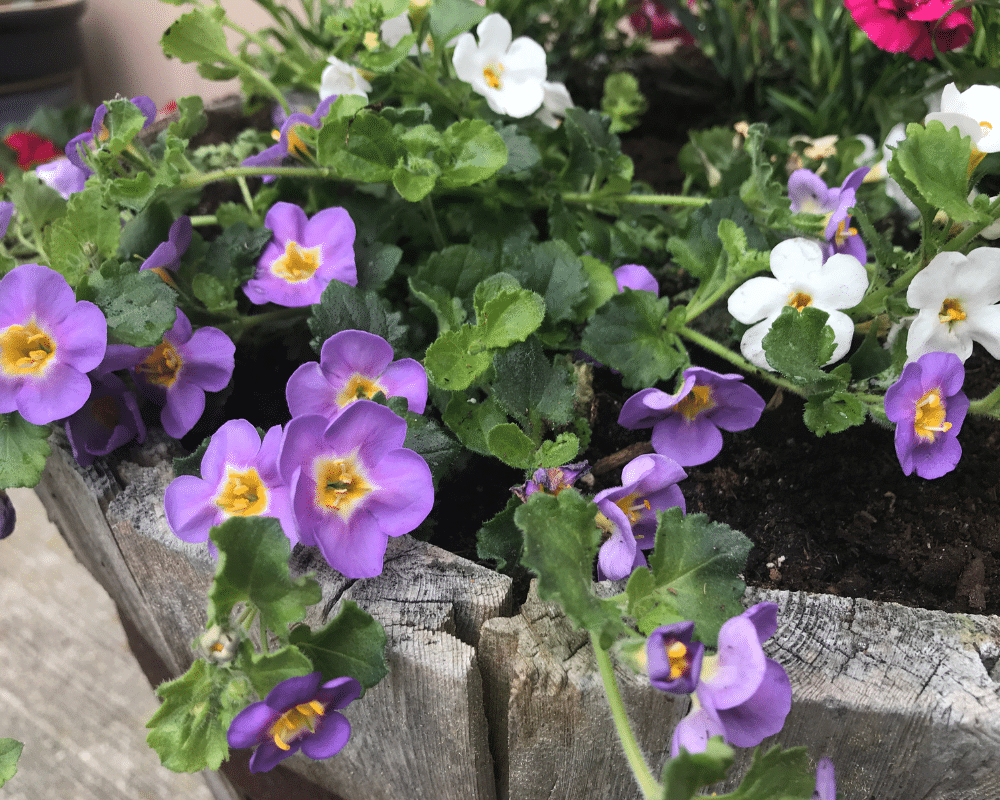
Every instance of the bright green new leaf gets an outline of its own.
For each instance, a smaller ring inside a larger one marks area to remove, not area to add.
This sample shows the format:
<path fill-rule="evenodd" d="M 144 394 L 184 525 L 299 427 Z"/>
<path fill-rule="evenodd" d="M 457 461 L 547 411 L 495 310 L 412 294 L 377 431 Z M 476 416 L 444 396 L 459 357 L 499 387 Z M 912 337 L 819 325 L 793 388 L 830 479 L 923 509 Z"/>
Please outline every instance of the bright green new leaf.
<path fill-rule="evenodd" d="M 443 148 L 439 153 L 438 162 L 442 169 L 441 185 L 446 188 L 460 188 L 485 181 L 506 165 L 509 156 L 501 135 L 486 121 L 477 119 L 465 119 L 452 124 L 443 132 Z"/>
<path fill-rule="evenodd" d="M 353 677 L 360 682 L 364 691 L 374 686 L 388 673 L 388 666 L 385 660 L 385 650 L 387 639 L 384 629 L 373 617 L 349 600 L 344 600 L 338 613 L 319 630 L 313 631 L 305 624 L 292 629 L 290 641 L 307 656 L 326 681 L 345 676 Z"/>
<path fill-rule="evenodd" d="M 760 749 L 755 748 L 751 765 L 738 788 L 733 792 L 719 796 L 717 800 L 812 800 L 815 783 L 815 774 L 810 765 L 807 749 L 799 746 L 785 751 L 776 745 L 762 755 Z"/>
<path fill-rule="evenodd" d="M 939 121 L 933 120 L 925 127 L 914 122 L 907 126 L 905 139 L 898 143 L 892 157 L 923 199 L 932 207 L 943 211 L 955 222 L 967 222 L 975 220 L 980 214 L 969 202 L 969 170 L 972 147 L 971 137 L 965 136 L 956 128 L 947 128 Z"/>
<path fill-rule="evenodd" d="M 306 576 L 292 581 L 289 571 L 290 542 L 276 519 L 267 517 L 232 517 L 210 531 L 210 538 L 219 549 L 219 559 L 215 577 L 208 594 L 209 604 L 208 612 L 209 624 L 228 625 L 231 611 L 237 602 L 246 602 L 257 608 L 263 623 L 281 642 L 288 642 L 289 627 L 305 619 L 306 607 L 321 601 L 320 585 L 311 577 Z"/>
<path fill-rule="evenodd" d="M 507 422 L 507 416 L 491 397 L 478 402 L 460 392 L 455 392 L 449 401 L 443 416 L 444 422 L 455 434 L 466 448 L 482 455 L 492 455 L 487 440 L 490 431 L 495 427 Z"/>
<path fill-rule="evenodd" d="M 500 293 L 483 303 L 481 312 L 478 316 L 479 327 L 482 331 L 482 340 L 485 347 L 492 349 L 504 348 L 514 343 L 523 341 L 540 327 L 545 315 L 545 301 L 541 296 L 531 291 L 521 290 Z"/>
<path fill-rule="evenodd" d="M 17 766 L 23 747 L 23 743 L 11 738 L 2 738 L 0 741 L 0 788 L 15 775 L 17 771 Z"/>
<path fill-rule="evenodd" d="M 309 674 L 315 670 L 312 662 L 295 645 L 287 645 L 273 652 L 265 653 L 258 653 L 248 639 L 241 643 L 237 664 L 248 676 L 255 692 L 262 700 L 276 686 L 286 679 Z"/>
<path fill-rule="evenodd" d="M 613 602 L 596 597 L 593 588 L 593 567 L 600 543 L 600 533 L 595 520 L 597 508 L 594 503 L 584 498 L 573 489 L 565 489 L 556 496 L 537 492 L 515 511 L 514 521 L 525 537 L 522 563 L 538 575 L 538 595 L 542 600 L 558 602 L 570 620 L 597 636 L 601 647 L 607 650 L 620 635 L 634 636 L 634 632 L 623 623 L 617 606 Z"/>
<path fill-rule="evenodd" d="M 108 133 L 108 138 L 100 143 L 101 147 L 106 148 L 113 154 L 118 155 L 128 148 L 147 122 L 142 111 L 132 101 L 121 99 L 116 99 L 106 102 L 107 112 L 104 121 L 104 126 Z"/>
<path fill-rule="evenodd" d="M 534 454 L 536 447 L 535 443 L 514 423 L 505 422 L 492 428 L 487 435 L 487 444 L 491 454 L 510 466 L 522 469 L 528 469 L 534 466 Z"/>
<path fill-rule="evenodd" d="M 51 431 L 49 425 L 39 426 L 28 422 L 17 412 L 0 414 L 0 488 L 33 487 L 37 484 L 51 450 L 47 440 Z"/>
<path fill-rule="evenodd" d="M 460 299 L 451 295 L 447 290 L 411 276 L 408 281 L 410 290 L 413 296 L 433 312 L 437 320 L 440 333 L 457 329 L 466 321 L 467 315 Z"/>
<path fill-rule="evenodd" d="M 318 140 L 318 153 L 320 162 L 333 168 L 338 175 L 346 179 L 367 182 L 389 182 L 396 167 L 406 154 L 390 123 L 376 113 L 361 110 L 354 118 L 340 125 L 324 125 L 320 132 Z"/>
<path fill-rule="evenodd" d="M 616 134 L 626 132 L 636 127 L 648 107 L 648 102 L 640 90 L 637 78 L 629 72 L 615 72 L 605 78 L 601 103 L 601 110 L 611 118 L 610 131 Z"/>
<path fill-rule="evenodd" d="M 416 157 L 408 155 L 403 160 L 393 171 L 391 177 L 393 185 L 402 198 L 410 202 L 418 202 L 428 195 L 433 189 L 440 173 L 439 167 L 429 158 Z"/>
<path fill-rule="evenodd" d="M 160 42 L 165 55 L 176 58 L 185 63 L 201 63 L 211 65 L 220 63 L 230 65 L 236 60 L 229 50 L 222 24 L 203 9 L 195 9 L 179 18 L 165 32 Z"/>
<path fill-rule="evenodd" d="M 454 37 L 469 30 L 474 27 L 488 15 L 489 11 L 471 0 L 435 0 L 430 9 L 430 28 L 431 34 L 437 44 L 442 47 Z"/>
<path fill-rule="evenodd" d="M 721 624 L 744 611 L 739 601 L 746 587 L 741 577 L 752 542 L 741 533 L 724 524 L 711 522 L 704 514 L 683 515 L 679 507 L 657 512 L 658 524 L 654 549 L 648 558 L 649 568 L 641 567 L 633 572 L 626 587 L 629 615 L 636 619 L 640 631 L 647 635 L 658 626 L 684 620 L 695 622 L 695 636 L 708 646 L 714 646 Z"/>
<path fill-rule="evenodd" d="M 850 427 L 861 425 L 866 419 L 865 406 L 857 396 L 847 391 L 835 391 L 813 394 L 806 401 L 804 409 L 804 419 L 806 426 L 820 437 L 828 433 L 839 433 Z"/>
<path fill-rule="evenodd" d="M 662 800 L 690 800 L 704 787 L 724 779 L 734 760 L 734 750 L 726 744 L 721 736 L 714 736 L 708 740 L 705 752 L 693 754 L 684 749 L 675 757 L 668 760 L 664 766 L 662 777 L 663 789 Z"/>
<path fill-rule="evenodd" d="M 824 379 L 827 374 L 820 368 L 829 361 L 835 349 L 835 335 L 833 329 L 826 324 L 829 315 L 826 311 L 810 306 L 799 311 L 787 304 L 762 341 L 768 363 L 787 377 L 800 384 L 811 384 Z"/>
<path fill-rule="evenodd" d="M 573 461 L 581 450 L 580 440 L 576 434 L 568 432 L 557 434 L 556 440 L 547 440 L 542 442 L 535 454 L 535 467 L 545 468 L 559 467 Z"/>
<path fill-rule="evenodd" d="M 435 386 L 453 391 L 458 391 L 466 389 L 491 366 L 493 354 L 485 345 L 483 339 L 483 332 L 479 326 L 463 325 L 460 329 L 443 332 L 428 348 L 423 363 L 429 379 Z"/>

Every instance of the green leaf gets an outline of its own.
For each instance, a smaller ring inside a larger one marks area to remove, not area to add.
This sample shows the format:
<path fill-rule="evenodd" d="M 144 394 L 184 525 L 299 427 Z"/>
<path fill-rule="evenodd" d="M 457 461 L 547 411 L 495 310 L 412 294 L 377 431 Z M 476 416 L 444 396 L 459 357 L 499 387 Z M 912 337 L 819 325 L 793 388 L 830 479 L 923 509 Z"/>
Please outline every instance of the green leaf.
<path fill-rule="evenodd" d="M 696 795 L 699 789 L 724 779 L 734 760 L 734 750 L 726 744 L 721 736 L 714 736 L 708 740 L 706 750 L 701 753 L 690 753 L 684 749 L 675 757 L 668 760 L 664 766 L 662 777 L 664 789 L 662 800 L 689 800 Z"/>
<path fill-rule="evenodd" d="M 459 392 L 455 392 L 450 399 L 443 415 L 444 422 L 455 434 L 466 448 L 482 455 L 492 455 L 486 440 L 489 433 L 495 426 L 507 423 L 507 417 L 491 397 L 479 402 Z"/>
<path fill-rule="evenodd" d="M 493 360 L 496 377 L 492 383 L 492 397 L 507 413 L 521 424 L 536 427 L 538 417 L 554 425 L 565 425 L 572 417 L 575 389 L 571 368 L 565 363 L 553 364 L 543 353 L 538 338 L 531 336 L 524 342 L 517 343 L 496 355 Z"/>
<path fill-rule="evenodd" d="M 578 312 L 587 302 L 587 273 L 581 260 L 563 240 L 552 240 L 525 248 L 518 245 L 504 253 L 502 265 L 504 271 L 514 276 L 522 288 L 536 292 L 545 298 L 547 325 L 564 321 L 582 322 L 587 318 Z"/>
<path fill-rule="evenodd" d="M 813 394 L 806 400 L 804 410 L 804 422 L 818 437 L 829 433 L 838 433 L 854 426 L 861 425 L 866 419 L 865 406 L 857 396 L 846 391 L 835 391 Z"/>
<path fill-rule="evenodd" d="M 504 167 L 508 159 L 507 149 L 501 136 L 487 121 L 475 119 L 465 119 L 452 124 L 443 132 L 442 149 L 436 157 L 442 171 L 440 182 L 444 188 L 460 188 L 485 181 Z"/>
<path fill-rule="evenodd" d="M 27 422 L 17 411 L 0 415 L 0 488 L 33 487 L 37 485 L 51 450 L 47 440 L 51 431 L 49 426 L 40 426 Z"/>
<path fill-rule="evenodd" d="M 210 531 L 210 539 L 219 549 L 219 559 L 216 574 L 208 594 L 209 604 L 208 612 L 209 624 L 227 625 L 232 608 L 239 602 L 249 603 L 258 609 L 263 624 L 282 642 L 288 642 L 288 628 L 305 618 L 306 606 L 318 603 L 321 598 L 319 583 L 307 576 L 292 581 L 288 566 L 290 544 L 277 519 L 266 517 L 232 517 Z"/>
<path fill-rule="evenodd" d="M 549 468 L 562 466 L 574 460 L 580 451 L 581 447 L 579 438 L 576 434 L 568 432 L 558 434 L 555 440 L 543 441 L 536 452 L 533 467 Z"/>
<path fill-rule="evenodd" d="M 67 208 L 67 215 L 51 224 L 44 232 L 45 247 L 50 259 L 50 266 L 65 277 L 72 286 L 76 286 L 93 264 L 99 264 L 116 253 L 121 232 L 120 214 L 118 210 L 104 207 L 101 200 L 101 193 L 98 188 L 92 187 L 71 196 Z"/>
<path fill-rule="evenodd" d="M 454 37 L 469 30 L 483 20 L 490 11 L 469 0 L 435 0 L 430 9 L 430 28 L 431 34 L 437 44 L 442 47 Z"/>
<path fill-rule="evenodd" d="M 307 625 L 296 626 L 292 631 L 290 641 L 307 656 L 326 681 L 345 676 L 353 677 L 360 682 L 364 690 L 374 687 L 388 672 L 388 666 L 385 660 L 386 635 L 384 629 L 373 617 L 349 600 L 343 600 L 339 613 L 318 630 L 313 632 Z"/>
<path fill-rule="evenodd" d="M 65 216 L 68 203 L 55 190 L 41 182 L 33 171 L 18 176 L 20 180 L 11 180 L 11 198 L 15 205 L 19 214 L 25 217 L 34 231 L 41 231 L 52 222 Z"/>
<path fill-rule="evenodd" d="M 616 134 L 630 131 L 638 125 L 641 117 L 648 108 L 648 102 L 640 90 L 637 78 L 629 72 L 615 72 L 605 78 L 601 103 L 601 110 L 611 118 L 610 131 Z"/>
<path fill-rule="evenodd" d="M 160 41 L 164 54 L 168 57 L 175 57 L 185 63 L 202 63 L 211 65 L 216 63 L 231 64 L 235 59 L 229 50 L 222 24 L 209 14 L 201 9 L 195 9 L 179 18 L 165 32 Z"/>
<path fill-rule="evenodd" d="M 176 307 L 177 295 L 158 275 L 151 271 L 134 272 L 119 268 L 114 264 L 102 268 L 100 274 L 92 273 L 88 279 L 88 289 L 94 293 L 89 297 L 102 311 L 107 319 L 109 339 L 137 347 L 150 347 L 159 344 L 164 333 L 172 327 L 176 319 Z"/>
<path fill-rule="evenodd" d="M 939 121 L 933 120 L 925 127 L 913 122 L 907 126 L 906 137 L 896 147 L 892 160 L 898 164 L 906 178 L 926 202 L 934 208 L 942 210 L 955 222 L 968 222 L 977 219 L 979 214 L 968 201 L 969 167 L 972 150 L 971 138 L 962 134 L 957 127 L 947 128 Z"/>
<path fill-rule="evenodd" d="M 768 363 L 787 377 L 801 384 L 810 384 L 825 378 L 826 374 L 821 368 L 829 361 L 836 347 L 834 330 L 826 324 L 829 317 L 827 312 L 811 306 L 806 307 L 799 311 L 787 304 L 762 341 Z"/>
<path fill-rule="evenodd" d="M 317 144 L 317 156 L 321 165 L 332 167 L 340 177 L 350 180 L 368 182 L 391 182 L 396 165 L 406 156 L 406 151 L 397 137 L 391 124 L 378 114 L 361 110 L 353 119 L 337 124 L 325 124 L 318 135 Z"/>
<path fill-rule="evenodd" d="M 287 645 L 273 652 L 258 654 L 249 640 L 242 640 L 237 664 L 247 675 L 255 691 L 260 698 L 264 698 L 277 685 L 288 678 L 306 675 L 314 671 L 314 667 L 309 658 L 293 645 Z"/>
<path fill-rule="evenodd" d="M 611 601 L 598 598 L 593 591 L 593 565 L 600 543 L 600 533 L 595 520 L 598 509 L 594 503 L 581 497 L 574 489 L 565 489 L 556 496 L 537 492 L 515 511 L 514 521 L 525 537 L 522 563 L 538 575 L 538 595 L 541 600 L 558 602 L 570 620 L 597 636 L 601 647 L 607 649 L 620 635 L 634 636 L 634 632 L 623 623 L 617 606 Z"/>
<path fill-rule="evenodd" d="M 492 364 L 492 352 L 484 345 L 483 332 L 478 326 L 463 325 L 460 329 L 447 331 L 441 334 L 428 348 L 423 362 L 429 379 L 438 387 L 454 391 L 464 390 L 473 384 Z"/>
<path fill-rule="evenodd" d="M 179 114 L 179 118 L 170 123 L 167 130 L 168 134 L 182 139 L 187 140 L 201 132 L 207 125 L 208 120 L 204 112 L 204 107 L 202 97 L 195 95 L 180 97 L 176 102 Z"/>
<path fill-rule="evenodd" d="M 0 741 L 0 788 L 17 773 L 17 766 L 23 747 L 23 743 L 11 738 L 2 738 Z"/>
<path fill-rule="evenodd" d="M 164 702 L 145 726 L 151 730 L 147 737 L 147 744 L 158 753 L 163 766 L 176 772 L 196 772 L 206 769 L 217 769 L 229 755 L 227 732 L 232 719 L 252 700 L 252 690 L 248 680 L 199 658 L 183 676 L 160 685 L 155 692 Z"/>
<path fill-rule="evenodd" d="M 657 512 L 658 524 L 654 549 L 648 559 L 649 568 L 641 567 L 633 572 L 627 584 L 628 614 L 636 619 L 640 631 L 647 635 L 658 626 L 686 620 L 695 622 L 695 636 L 708 646 L 714 646 L 720 626 L 728 619 L 743 612 L 740 600 L 746 587 L 741 577 L 752 542 L 741 533 L 724 524 L 710 522 L 705 514 L 684 515 L 679 507 Z"/>
<path fill-rule="evenodd" d="M 514 521 L 515 510 L 521 506 L 522 500 L 512 496 L 503 510 L 483 525 L 477 533 L 477 558 L 495 561 L 497 570 L 503 572 L 514 568 L 518 563 L 523 545 L 523 536 Z"/>
<path fill-rule="evenodd" d="M 486 348 L 499 349 L 524 340 L 539 328 L 545 316 L 545 301 L 541 296 L 528 290 L 504 291 L 483 302 L 477 316 L 483 344 Z"/>
<path fill-rule="evenodd" d="M 435 488 L 461 451 L 461 445 L 443 430 L 441 426 L 431 418 L 406 411 L 403 415 L 407 423 L 407 433 L 403 446 L 416 452 L 425 460 L 430 468 Z"/>
<path fill-rule="evenodd" d="M 393 185 L 402 198 L 410 202 L 418 202 L 428 195 L 433 189 L 440 174 L 440 168 L 431 159 L 407 156 L 393 171 L 391 177 Z"/>
<path fill-rule="evenodd" d="M 762 755 L 759 748 L 755 748 L 750 767 L 737 789 L 730 793 L 719 796 L 719 800 L 812 800 L 815 783 L 815 774 L 810 764 L 806 748 L 800 747 L 784 750 L 776 745 Z"/>
<path fill-rule="evenodd" d="M 514 423 L 505 422 L 492 428 L 487 435 L 487 443 L 490 453 L 508 465 L 519 469 L 528 469 L 534 466 L 535 459 L 533 457 L 536 447 L 535 443 Z"/>
<path fill-rule="evenodd" d="M 373 291 L 364 291 L 333 279 L 324 290 L 320 302 L 312 307 L 308 325 L 313 335 L 310 345 L 318 354 L 324 342 L 336 332 L 353 329 L 367 331 L 382 337 L 392 346 L 397 355 L 408 347 L 408 328 L 401 323 L 401 314 L 393 310 L 388 302 Z"/>

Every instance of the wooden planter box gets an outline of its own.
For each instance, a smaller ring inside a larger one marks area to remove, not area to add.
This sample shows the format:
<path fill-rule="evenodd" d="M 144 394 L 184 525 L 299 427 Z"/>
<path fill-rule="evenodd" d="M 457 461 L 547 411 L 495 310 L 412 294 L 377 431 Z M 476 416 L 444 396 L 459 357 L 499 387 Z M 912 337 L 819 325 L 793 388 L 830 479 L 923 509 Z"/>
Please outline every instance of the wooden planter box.
<path fill-rule="evenodd" d="M 382 622 L 388 633 L 389 676 L 346 711 L 355 733 L 340 755 L 319 763 L 297 755 L 273 772 L 252 779 L 245 771 L 247 751 L 236 751 L 221 771 L 240 789 L 234 794 L 215 787 L 218 797 L 340 798 L 348 800 L 628 800 L 641 797 L 622 756 L 587 640 L 555 608 L 532 597 L 514 615 L 510 580 L 433 546 L 403 537 L 391 541 L 384 574 L 376 578 L 352 581 L 337 575 L 309 551 L 295 555 L 295 570 L 318 572 L 326 602 L 313 610 L 329 616 L 342 598 L 351 598 Z M 842 799 L 849 800 L 999 800 L 1000 784 L 1000 618 L 933 612 L 842 597 L 748 590 L 747 604 L 765 599 L 779 603 L 779 630 L 764 648 L 790 673 L 794 706 L 776 743 L 806 746 L 814 760 L 826 755 L 834 760 Z M 170 534 L 162 509 L 163 491 L 172 478 L 169 445 L 160 442 L 131 452 L 126 459 L 79 468 L 65 446 L 57 446 L 36 492 L 75 553 L 115 600 L 143 667 L 153 682 L 185 672 L 192 660 L 191 642 L 203 631 L 207 588 L 214 569 L 204 546 L 187 545 Z M 667 755 L 672 727 L 687 711 L 687 702 L 653 690 L 642 677 L 620 669 L 618 675 L 629 714 L 648 759 L 661 764 Z"/>

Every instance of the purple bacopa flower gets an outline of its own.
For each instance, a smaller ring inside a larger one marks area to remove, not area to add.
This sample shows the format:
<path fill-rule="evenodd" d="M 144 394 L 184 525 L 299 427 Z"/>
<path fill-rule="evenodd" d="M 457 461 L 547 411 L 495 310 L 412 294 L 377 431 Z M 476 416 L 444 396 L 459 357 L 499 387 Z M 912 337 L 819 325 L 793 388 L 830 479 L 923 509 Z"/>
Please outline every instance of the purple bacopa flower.
<path fill-rule="evenodd" d="M 4 539 L 13 533 L 16 523 L 16 510 L 6 491 L 0 489 L 0 540 Z"/>
<path fill-rule="evenodd" d="M 701 668 L 704 652 L 704 644 L 691 641 L 695 623 L 687 621 L 658 627 L 647 637 L 646 650 L 647 669 L 651 684 L 661 691 L 678 694 L 689 694 L 695 691 Z"/>
<path fill-rule="evenodd" d="M 540 491 L 548 494 L 557 495 L 563 490 L 572 487 L 577 480 L 590 472 L 591 468 L 587 461 L 583 461 L 552 468 L 539 468 L 533 474 L 532 478 L 525 483 L 511 488 L 511 492 L 523 502 L 527 501 L 528 497 Z"/>
<path fill-rule="evenodd" d="M 302 364 L 290 377 L 286 386 L 286 397 L 291 417 L 318 413 L 332 421 L 345 407 L 359 399 L 373 397 L 380 392 L 387 397 L 404 397 L 410 412 L 422 414 L 426 405 L 428 386 L 426 373 L 421 363 L 409 358 L 393 361 L 393 349 L 386 340 L 372 333 L 356 330 L 344 330 L 326 339 L 321 349 L 320 361 Z"/>
<path fill-rule="evenodd" d="M 282 121 L 275 121 L 281 128 L 273 131 L 272 135 L 276 140 L 276 144 L 253 156 L 249 157 L 242 162 L 242 166 L 255 167 L 279 167 L 287 157 L 303 158 L 308 156 L 308 149 L 295 130 L 299 126 L 305 125 L 314 129 L 320 128 L 323 120 L 329 111 L 330 105 L 337 99 L 337 95 L 333 95 L 320 101 L 313 114 L 298 112 L 292 113 Z M 274 182 L 275 175 L 268 175 L 263 178 L 264 183 Z"/>
<path fill-rule="evenodd" d="M 31 423 L 41 425 L 67 417 L 82 407 L 91 393 L 91 383 L 86 374 L 101 363 L 106 349 L 107 327 L 105 317 L 97 306 L 89 302 L 76 300 L 73 290 L 60 274 L 36 263 L 17 267 L 0 280 L 0 413 L 18 412 Z"/>
<path fill-rule="evenodd" d="M 145 270 L 154 270 L 167 281 L 168 277 L 164 271 L 176 271 L 180 264 L 180 259 L 188 249 L 192 238 L 192 224 L 189 216 L 183 214 L 171 224 L 168 234 L 168 240 L 158 245 L 140 267 L 140 271 Z"/>
<path fill-rule="evenodd" d="M 254 773 L 269 771 L 283 760 L 299 751 L 313 759 L 325 759 L 337 754 L 348 742 L 352 730 L 349 722 L 340 711 L 361 695 L 361 684 L 354 678 L 342 677 L 323 683 L 321 673 L 313 673 L 286 679 L 273 688 L 264 700 L 252 704 L 235 716 L 228 730 L 228 743 L 231 748 L 257 748 L 249 760 L 249 770 Z"/>
<path fill-rule="evenodd" d="M 68 199 L 72 195 L 83 190 L 87 179 L 92 172 L 88 169 L 81 169 L 68 158 L 62 157 L 35 167 L 35 173 L 41 182 L 53 189 L 64 199 Z"/>
<path fill-rule="evenodd" d="M 649 291 L 658 296 L 659 292 L 658 282 L 646 267 L 629 263 L 614 270 L 614 275 L 620 292 L 627 288 L 634 290 L 640 290 Z"/>
<path fill-rule="evenodd" d="M 856 203 L 856 191 L 870 170 L 870 167 L 862 167 L 851 172 L 840 187 L 828 187 L 820 177 L 808 169 L 795 170 L 789 177 L 788 189 L 792 212 L 805 212 L 828 216 L 824 234 L 827 242 L 824 248 L 824 259 L 836 253 L 846 253 L 856 257 L 863 265 L 867 260 L 867 250 L 856 229 L 849 226 L 850 218 L 849 211 Z"/>
<path fill-rule="evenodd" d="M 692 753 L 704 752 L 709 738 L 720 734 L 728 744 L 739 747 L 751 747 L 781 730 L 791 707 L 791 688 L 789 679 L 781 665 L 765 656 L 762 645 L 777 630 L 777 605 L 773 603 L 759 603 L 738 616 L 727 620 L 719 630 L 717 655 L 703 659 L 692 703 L 692 712 L 679 723 L 673 734 L 671 752 L 675 757 L 682 747 Z"/>
<path fill-rule="evenodd" d="M 708 462 L 720 452 L 723 444 L 720 430 L 735 431 L 747 430 L 757 424 L 766 403 L 754 389 L 744 383 L 741 375 L 716 373 L 705 368 L 691 367 L 682 372 L 682 385 L 674 396 L 655 388 L 642 390 L 625 401 L 619 416 L 618 423 L 629 429 L 652 427 L 652 444 L 655 451 L 672 459 L 682 466 L 694 466 Z"/>
<path fill-rule="evenodd" d="M 0 240 L 5 236 L 15 211 L 14 203 L 7 201 L 2 201 L 0 204 Z"/>
<path fill-rule="evenodd" d="M 208 540 L 210 529 L 232 517 L 266 516 L 278 519 L 289 538 L 293 538 L 294 524 L 291 513 L 290 495 L 278 472 L 278 458 L 282 436 L 281 425 L 269 429 L 262 440 L 256 428 L 244 418 L 225 422 L 211 438 L 200 465 L 201 477 L 186 475 L 176 477 L 167 487 L 164 498 L 164 505 L 167 521 L 174 534 L 184 541 L 196 543 Z"/>
<path fill-rule="evenodd" d="M 142 443 L 145 439 L 146 431 L 134 393 L 128 390 L 124 382 L 117 376 L 111 373 L 100 373 L 99 369 L 91 373 L 92 391 L 85 405 L 66 420 L 65 429 L 75 458 L 82 467 L 93 463 L 95 457 L 106 455 L 121 446 L 134 440 Z"/>
<path fill-rule="evenodd" d="M 65 151 L 68 158 L 77 168 L 84 171 L 88 177 L 94 173 L 84 161 L 84 156 L 93 146 L 95 142 L 99 143 L 109 138 L 109 132 L 103 123 L 108 111 L 107 106 L 102 103 L 96 108 L 91 129 L 71 139 L 66 146 Z M 143 129 L 147 128 L 155 120 L 157 112 L 155 103 L 147 96 L 137 96 L 130 101 L 142 112 L 145 118 Z"/>
<path fill-rule="evenodd" d="M 836 789 L 834 765 L 829 758 L 823 758 L 817 763 L 816 778 L 816 785 L 812 800 L 836 800 Z"/>
<path fill-rule="evenodd" d="M 299 206 L 285 202 L 276 202 L 265 216 L 265 227 L 274 234 L 258 261 L 255 277 L 246 283 L 243 288 L 249 299 L 256 304 L 271 302 L 288 307 L 299 307 L 318 303 L 323 291 L 332 279 L 354 286 L 358 285 L 354 246 L 356 228 L 347 211 L 340 207 L 324 209 L 309 219 Z"/>
<path fill-rule="evenodd" d="M 905 366 L 899 380 L 887 390 L 884 401 L 885 414 L 895 425 L 895 449 L 905 475 L 914 473 L 925 479 L 938 478 L 953 470 L 961 459 L 962 449 L 957 439 L 970 404 L 962 390 L 965 374 L 964 366 L 960 358 L 952 353 L 933 352 L 924 355 Z"/>
<path fill-rule="evenodd" d="M 227 335 L 216 328 L 204 327 L 194 331 L 186 315 L 177 308 L 175 325 L 164 334 L 160 344 L 152 348 L 140 348 L 142 359 L 135 368 L 137 383 L 162 407 L 161 422 L 165 431 L 174 438 L 180 438 L 191 430 L 205 411 L 205 391 L 220 391 L 228 384 L 235 366 L 235 345 Z"/>
<path fill-rule="evenodd" d="M 430 469 L 420 454 L 402 447 L 406 436 L 406 422 L 386 407 L 368 400 L 356 400 L 331 421 L 320 415 L 299 416 L 287 423 L 278 464 L 283 481 L 290 487 L 298 541 L 307 546 L 318 546 L 329 565 L 350 579 L 380 575 L 389 536 L 400 536 L 413 530 L 423 522 L 433 506 L 434 496 Z"/>

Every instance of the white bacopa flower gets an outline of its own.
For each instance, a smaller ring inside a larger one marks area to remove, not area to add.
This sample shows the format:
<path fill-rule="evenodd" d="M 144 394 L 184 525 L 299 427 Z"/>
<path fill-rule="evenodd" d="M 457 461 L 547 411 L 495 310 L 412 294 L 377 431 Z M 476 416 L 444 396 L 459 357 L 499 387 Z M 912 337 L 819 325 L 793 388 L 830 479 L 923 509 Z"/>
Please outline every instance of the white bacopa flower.
<path fill-rule="evenodd" d="M 963 135 L 970 135 L 976 149 L 983 153 L 1000 152 L 1000 87 L 989 85 L 974 85 L 963 92 L 959 92 L 955 84 L 951 83 L 945 87 L 942 94 L 940 111 L 928 114 L 925 119 L 925 123 L 934 120 L 940 121 L 948 128 L 957 127 Z"/>
<path fill-rule="evenodd" d="M 542 107 L 536 112 L 536 117 L 545 124 L 553 128 L 558 127 L 567 110 L 575 106 L 566 86 L 560 82 L 552 82 L 544 81 L 542 85 L 543 91 Z"/>
<path fill-rule="evenodd" d="M 835 333 L 835 350 L 827 365 L 846 356 L 853 337 L 854 322 L 839 309 L 851 308 L 861 301 L 868 287 L 867 271 L 857 258 L 847 254 L 835 254 L 824 263 L 820 243 L 804 238 L 793 238 L 780 243 L 771 251 L 770 266 L 773 277 L 753 277 L 737 288 L 730 297 L 728 303 L 729 312 L 740 322 L 753 325 L 745 333 L 741 341 L 741 351 L 746 358 L 760 368 L 775 371 L 765 358 L 762 341 L 786 305 L 801 311 L 809 305 L 829 313 L 827 324 Z"/>
<path fill-rule="evenodd" d="M 321 74 L 320 99 L 324 100 L 329 97 L 343 95 L 357 95 L 366 98 L 373 87 L 361 74 L 357 68 L 333 56 L 327 58 L 328 65 Z"/>
<path fill-rule="evenodd" d="M 485 97 L 491 109 L 497 113 L 519 118 L 532 114 L 542 106 L 544 94 L 543 84 L 547 77 L 546 54 L 540 44 L 524 36 L 512 41 L 512 30 L 508 21 L 499 14 L 493 13 L 484 18 L 477 28 L 478 44 L 473 34 L 466 32 L 458 37 L 453 56 L 453 62 L 458 78 L 471 84 L 475 92 Z"/>
<path fill-rule="evenodd" d="M 951 352 L 964 361 L 971 355 L 974 341 L 979 343 L 995 358 L 1000 359 L 1000 306 L 996 305 L 1000 300 L 1000 249 L 985 246 L 965 255 L 955 252 L 940 252 L 909 284 L 906 299 L 908 304 L 919 312 L 910 326 L 907 342 L 907 362 L 913 361 L 930 352 Z"/>

